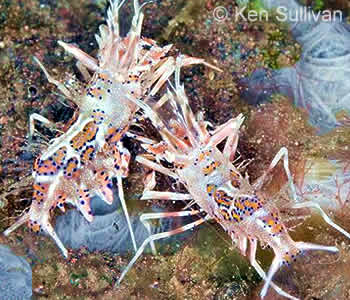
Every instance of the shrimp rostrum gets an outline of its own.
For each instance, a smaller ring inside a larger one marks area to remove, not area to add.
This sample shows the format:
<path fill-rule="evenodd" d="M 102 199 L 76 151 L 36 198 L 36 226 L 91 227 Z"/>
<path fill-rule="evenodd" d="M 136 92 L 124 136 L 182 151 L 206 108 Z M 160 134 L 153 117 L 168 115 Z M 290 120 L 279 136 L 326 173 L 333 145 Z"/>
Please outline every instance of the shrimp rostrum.
<path fill-rule="evenodd" d="M 272 282 L 273 276 L 280 267 L 293 261 L 304 250 L 320 250 L 332 252 L 339 251 L 336 247 L 293 241 L 280 217 L 279 209 L 262 194 L 261 188 L 266 181 L 268 173 L 282 160 L 289 182 L 292 195 L 295 199 L 292 207 L 296 208 L 309 207 L 317 208 L 326 222 L 350 238 L 348 233 L 333 222 L 318 205 L 308 202 L 298 202 L 288 164 L 288 152 L 286 148 L 281 148 L 272 161 L 268 169 L 254 183 L 250 183 L 247 176 L 241 176 L 238 168 L 233 164 L 239 137 L 239 129 L 245 118 L 241 114 L 209 132 L 203 117 L 194 115 L 190 108 L 183 86 L 180 82 L 181 57 L 178 57 L 175 73 L 175 80 L 174 87 L 171 83 L 167 93 L 152 107 L 143 103 L 138 103 L 152 122 L 159 132 L 163 140 L 159 143 L 145 139 L 140 139 L 148 154 L 138 156 L 135 160 L 154 171 L 170 176 L 182 184 L 187 190 L 189 194 L 154 191 L 155 181 L 150 179 L 146 186 L 142 199 L 182 200 L 191 201 L 184 210 L 178 212 L 148 213 L 142 215 L 141 219 L 150 231 L 150 227 L 146 220 L 150 219 L 199 215 L 196 221 L 170 231 L 151 235 L 145 240 L 119 278 L 119 284 L 128 271 L 142 253 L 147 245 L 151 246 L 154 252 L 154 241 L 180 233 L 195 227 L 208 220 L 213 220 L 218 222 L 230 236 L 237 245 L 242 254 L 249 257 L 250 263 L 265 282 L 260 294 L 263 299 L 270 285 L 279 294 L 290 299 L 296 299 Z M 276 254 L 267 275 L 256 260 L 256 253 L 258 241 L 271 247 Z M 163 120 L 157 110 L 165 103 L 170 103 L 174 117 Z M 225 141 L 223 151 L 218 150 L 217 145 Z M 171 168 L 162 165 L 162 161 L 170 162 Z M 198 209 L 189 209 L 193 206 Z M 248 252 L 248 241 L 250 245 Z"/>

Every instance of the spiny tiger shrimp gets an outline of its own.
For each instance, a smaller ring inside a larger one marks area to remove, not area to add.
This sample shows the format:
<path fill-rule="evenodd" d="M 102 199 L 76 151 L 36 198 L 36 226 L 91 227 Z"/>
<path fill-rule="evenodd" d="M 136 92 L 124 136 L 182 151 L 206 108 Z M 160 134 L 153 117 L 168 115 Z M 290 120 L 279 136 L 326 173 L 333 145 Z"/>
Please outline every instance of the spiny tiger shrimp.
<path fill-rule="evenodd" d="M 117 178 L 119 196 L 127 221 L 135 252 L 137 248 L 123 195 L 122 178 L 127 177 L 130 152 L 122 145 L 121 138 L 128 133 L 129 127 L 137 121 L 136 112 L 140 109 L 129 98 L 142 99 L 146 102 L 150 97 L 154 96 L 175 70 L 175 59 L 167 54 L 173 45 L 161 47 L 152 39 L 140 37 L 144 15 L 141 7 L 138 0 L 133 0 L 134 12 L 129 33 L 124 37 L 120 37 L 119 20 L 119 10 L 125 1 L 111 0 L 107 16 L 107 25 L 100 25 L 100 34 L 95 36 L 98 46 L 97 60 L 73 45 L 61 41 L 57 43 L 78 60 L 78 66 L 87 84 L 80 82 L 72 76 L 68 82 L 61 82 L 53 78 L 37 58 L 34 58 L 46 76 L 49 82 L 55 85 L 64 96 L 79 108 L 67 129 L 62 134 L 50 141 L 47 149 L 36 160 L 33 168 L 34 186 L 32 202 L 29 211 L 25 213 L 3 233 L 8 235 L 23 223 L 28 222 L 30 229 L 35 232 L 44 231 L 51 236 L 66 258 L 69 253 L 60 240 L 50 222 L 52 211 L 57 207 L 64 212 L 66 202 L 76 207 L 90 223 L 93 217 L 89 202 L 93 195 L 97 195 L 108 204 L 113 202 L 112 178 Z M 49 120 L 38 114 L 31 114 L 30 119 L 30 137 L 35 133 L 34 121 L 38 121 L 48 126 L 53 125 Z M 203 64 L 215 68 L 200 59 L 186 56 L 184 65 Z"/>
<path fill-rule="evenodd" d="M 159 143 L 145 138 L 138 137 L 148 154 L 137 156 L 136 160 L 151 170 L 170 176 L 182 184 L 187 189 L 188 193 L 161 192 L 153 190 L 155 183 L 153 174 L 147 184 L 141 199 L 146 200 L 154 199 L 191 201 L 182 212 L 146 213 L 141 215 L 141 219 L 151 234 L 148 220 L 155 219 L 198 215 L 200 218 L 193 222 L 170 231 L 151 235 L 145 240 L 119 278 L 118 285 L 149 244 L 155 254 L 154 241 L 180 233 L 195 227 L 208 220 L 216 220 L 237 245 L 243 256 L 248 255 L 251 264 L 265 282 L 260 294 L 263 299 L 270 285 L 279 294 L 290 299 L 297 299 L 284 291 L 272 281 L 274 274 L 284 264 L 290 264 L 303 250 L 320 250 L 332 252 L 339 251 L 336 247 L 313 244 L 305 242 L 292 240 L 281 218 L 279 210 L 272 201 L 265 197 L 261 190 L 270 171 L 282 160 L 288 178 L 292 196 L 296 202 L 292 204 L 292 208 L 317 208 L 326 222 L 350 239 L 350 234 L 333 222 L 317 204 L 310 202 L 301 202 L 297 199 L 293 182 L 288 163 L 288 151 L 284 147 L 280 149 L 263 175 L 253 183 L 249 182 L 248 176 L 242 176 L 238 168 L 233 164 L 238 143 L 239 131 L 244 119 L 242 113 L 219 126 L 210 133 L 207 129 L 207 125 L 202 116 L 196 117 L 190 108 L 188 100 L 184 90 L 184 86 L 180 84 L 180 69 L 184 62 L 181 57 L 178 57 L 175 73 L 175 82 L 174 87 L 170 82 L 170 88 L 152 107 L 140 101 L 136 101 L 159 132 L 163 140 Z M 258 241 L 271 247 L 275 255 L 267 275 L 257 261 L 256 256 Z M 165 120 L 160 117 L 159 109 L 165 102 L 171 105 L 174 116 Z M 226 139 L 225 145 L 222 152 L 216 146 Z M 162 160 L 172 165 L 174 167 L 166 167 L 161 164 Z M 151 153 L 155 159 L 148 159 Z M 197 208 L 190 209 L 195 203 Z M 248 241 L 251 245 L 248 252 Z"/>

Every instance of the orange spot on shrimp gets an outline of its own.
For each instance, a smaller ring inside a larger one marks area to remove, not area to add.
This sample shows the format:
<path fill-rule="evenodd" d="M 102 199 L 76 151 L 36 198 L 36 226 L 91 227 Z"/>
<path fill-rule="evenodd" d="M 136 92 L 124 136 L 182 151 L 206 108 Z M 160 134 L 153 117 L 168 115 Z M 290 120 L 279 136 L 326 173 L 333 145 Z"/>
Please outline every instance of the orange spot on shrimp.
<path fill-rule="evenodd" d="M 105 138 L 106 142 L 109 143 L 114 143 L 118 142 L 127 130 L 127 128 L 122 129 L 122 130 L 119 128 L 112 127 L 108 129 L 107 134 Z"/>
<path fill-rule="evenodd" d="M 267 224 L 270 226 L 274 225 L 274 221 L 270 219 L 270 220 L 267 221 Z"/>
<path fill-rule="evenodd" d="M 186 136 L 186 131 L 177 121 L 173 120 L 172 119 L 169 123 L 169 125 L 172 129 L 172 133 L 177 137 L 180 139 L 189 146 L 191 146 L 191 144 L 187 135 Z"/>
<path fill-rule="evenodd" d="M 264 227 L 268 227 L 270 234 L 275 235 L 278 233 L 282 233 L 284 231 L 284 227 L 279 218 L 278 214 L 274 213 L 271 213 L 270 215 L 262 219 L 262 220 L 264 223 L 265 224 Z"/>
<path fill-rule="evenodd" d="M 86 141 L 89 142 L 93 141 L 95 139 L 98 129 L 98 128 L 94 122 L 88 122 L 90 123 L 86 124 L 83 130 L 83 131 L 85 134 Z"/>
<path fill-rule="evenodd" d="M 214 198 L 215 202 L 217 202 L 220 206 L 220 204 L 224 205 L 228 207 L 230 207 L 230 206 L 232 202 L 233 198 L 229 196 L 223 191 L 216 191 L 215 195 L 214 193 Z"/>
<path fill-rule="evenodd" d="M 78 118 L 79 114 L 79 111 L 77 110 L 75 110 L 72 117 L 65 126 L 64 126 L 62 130 L 65 132 L 69 129 Z"/>
<path fill-rule="evenodd" d="M 298 249 L 291 249 L 283 255 L 283 259 L 282 263 L 285 264 L 289 265 L 293 260 L 295 261 L 297 256 L 302 252 Z"/>
<path fill-rule="evenodd" d="M 46 176 L 47 175 L 55 175 L 59 170 L 62 166 L 66 153 L 65 147 L 62 147 L 57 151 L 50 157 L 48 159 L 44 160 L 37 159 L 34 164 L 34 169 L 37 174 Z"/>
<path fill-rule="evenodd" d="M 215 191 L 216 187 L 214 184 L 208 184 L 207 187 L 207 193 L 210 194 L 211 194 Z"/>
<path fill-rule="evenodd" d="M 157 44 L 156 43 L 153 39 L 147 38 L 143 38 L 142 40 L 147 43 L 153 46 Z"/>
<path fill-rule="evenodd" d="M 129 80 L 131 81 L 135 81 L 139 80 L 139 76 L 134 74 L 130 75 L 129 76 Z"/>
<path fill-rule="evenodd" d="M 113 194 L 112 187 L 113 185 L 111 180 L 108 175 L 105 171 L 101 170 L 96 172 L 96 182 L 98 183 L 100 191 L 104 197 L 105 198 L 104 200 L 108 203 L 112 203 L 113 201 Z"/>
<path fill-rule="evenodd" d="M 71 146 L 76 150 L 80 150 L 85 146 L 87 142 L 90 142 L 94 140 L 96 136 L 98 129 L 97 125 L 92 121 L 88 123 L 87 123 L 81 132 L 80 132 L 75 136 L 74 136 L 70 142 Z"/>
<path fill-rule="evenodd" d="M 44 200 L 47 193 L 48 192 L 49 184 L 35 183 L 33 186 L 34 191 L 33 192 L 33 201 L 40 205 Z"/>
<path fill-rule="evenodd" d="M 38 233 L 40 231 L 41 227 L 41 226 L 37 221 L 29 220 L 28 225 L 28 226 L 30 229 L 31 230 L 36 233 Z"/>
<path fill-rule="evenodd" d="M 37 170 L 39 165 L 40 157 L 37 157 L 34 161 L 33 168 L 35 172 Z"/>
<path fill-rule="evenodd" d="M 163 50 L 159 50 L 161 51 L 151 51 L 150 56 L 153 60 L 157 60 L 156 61 L 161 59 L 165 54 L 166 52 Z"/>
<path fill-rule="evenodd" d="M 240 187 L 240 178 L 239 173 L 233 170 L 230 170 L 231 183 L 233 187 L 237 188 L 238 190 Z"/>
<path fill-rule="evenodd" d="M 66 166 L 64 168 L 64 176 L 67 178 L 72 178 L 74 174 L 78 171 L 78 164 L 79 162 L 77 158 L 75 157 L 71 157 L 67 162 Z"/>
<path fill-rule="evenodd" d="M 64 162 L 66 156 L 67 150 L 66 152 L 66 147 L 62 147 L 54 153 L 53 156 L 54 161 L 58 164 L 56 165 L 62 165 Z"/>
<path fill-rule="evenodd" d="M 36 172 L 39 175 L 53 175 L 58 171 L 57 166 L 54 166 L 52 162 L 53 161 L 46 160 L 45 161 L 41 161 L 39 162 L 39 166 L 37 167 Z"/>
<path fill-rule="evenodd" d="M 105 114 L 104 111 L 103 111 L 99 109 L 94 109 L 91 115 L 91 116 L 94 120 L 95 124 L 99 125 L 100 123 L 101 125 L 105 118 Z"/>
<path fill-rule="evenodd" d="M 107 132 L 106 141 L 109 143 L 114 143 L 118 142 L 121 138 L 122 137 L 122 133 L 119 128 L 117 128 L 111 127 L 113 128 L 109 128 Z"/>
<path fill-rule="evenodd" d="M 55 202 L 54 207 L 58 207 L 62 212 L 65 212 L 65 208 L 64 205 L 66 201 L 66 197 L 67 198 L 66 194 L 62 192 L 63 193 L 59 193 L 56 197 L 56 198 Z"/>
<path fill-rule="evenodd" d="M 86 219 L 91 222 L 93 219 L 92 210 L 91 212 L 90 203 L 90 194 L 89 189 L 84 189 L 80 188 L 78 192 L 79 197 L 78 202 L 78 206 L 80 210 Z"/>
<path fill-rule="evenodd" d="M 230 215 L 226 209 L 222 208 L 221 207 L 219 211 L 220 213 L 224 218 L 224 219 L 228 221 L 232 219 L 231 218 Z"/>
<path fill-rule="evenodd" d="M 273 226 L 272 229 L 272 233 L 273 233 L 275 234 L 283 231 L 283 225 L 281 224 L 277 224 Z"/>
<path fill-rule="evenodd" d="M 156 145 L 146 145 L 144 146 L 145 150 L 153 154 L 157 155 L 164 154 L 168 147 L 166 143 L 159 143 Z"/>
<path fill-rule="evenodd" d="M 214 171 L 217 170 L 215 169 L 221 165 L 221 163 L 217 161 L 214 161 L 212 162 L 208 165 L 202 169 L 203 172 L 205 176 L 209 175 L 210 174 Z"/>
<path fill-rule="evenodd" d="M 241 222 L 243 219 L 238 214 L 233 211 L 231 213 L 231 217 L 237 222 Z"/>
<path fill-rule="evenodd" d="M 48 191 L 48 187 L 49 185 L 47 184 L 37 183 L 36 182 L 33 186 L 34 191 L 40 193 L 45 193 Z"/>
<path fill-rule="evenodd" d="M 150 60 L 146 59 L 142 61 L 144 62 L 141 63 L 142 66 L 146 66 L 151 64 L 154 62 L 152 61 L 148 61 Z"/>
<path fill-rule="evenodd" d="M 83 132 L 79 132 L 76 136 L 74 136 L 70 142 L 71 146 L 76 150 L 81 150 L 84 145 L 85 145 L 86 141 Z"/>
<path fill-rule="evenodd" d="M 91 92 L 89 93 L 95 97 L 95 98 L 99 98 L 102 94 L 102 91 L 97 88 L 90 88 L 89 92 Z"/>
<path fill-rule="evenodd" d="M 244 210 L 245 206 L 238 200 L 236 200 L 234 204 L 235 207 L 241 210 Z"/>
<path fill-rule="evenodd" d="M 120 153 L 119 149 L 115 148 L 113 151 L 113 154 L 115 167 L 118 166 L 120 166 L 122 161 L 122 157 Z"/>
<path fill-rule="evenodd" d="M 91 145 L 89 145 L 83 150 L 80 156 L 82 165 L 83 164 L 88 163 L 88 162 L 93 160 L 95 154 L 95 150 L 93 146 Z"/>
<path fill-rule="evenodd" d="M 206 152 L 201 152 L 198 157 L 198 162 L 201 162 L 205 157 L 209 155 L 209 151 L 204 151 Z"/>
<path fill-rule="evenodd" d="M 98 76 L 99 78 L 105 81 L 106 81 L 110 78 L 109 77 L 106 73 L 99 73 Z"/>

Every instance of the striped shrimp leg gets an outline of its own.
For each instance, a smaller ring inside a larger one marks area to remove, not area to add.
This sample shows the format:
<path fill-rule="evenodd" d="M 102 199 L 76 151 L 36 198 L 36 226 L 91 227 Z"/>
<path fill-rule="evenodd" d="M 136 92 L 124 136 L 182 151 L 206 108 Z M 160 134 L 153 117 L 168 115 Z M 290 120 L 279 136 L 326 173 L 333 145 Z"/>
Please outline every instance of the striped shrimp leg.
<path fill-rule="evenodd" d="M 210 219 L 210 217 L 206 216 L 186 225 L 167 232 L 160 233 L 149 236 L 142 244 L 139 248 L 135 255 L 121 274 L 118 280 L 117 285 L 118 286 L 124 278 L 127 273 L 137 260 L 142 254 L 147 245 L 154 241 L 172 236 L 186 231 L 198 226 L 206 221 Z M 203 211 L 200 210 L 192 211 L 171 212 L 167 213 L 158 213 L 144 214 L 140 217 L 144 220 L 149 219 L 157 219 L 171 217 L 177 217 L 190 216 L 197 215 Z"/>
<path fill-rule="evenodd" d="M 313 208 L 319 211 L 320 214 L 324 221 L 335 229 L 340 232 L 348 238 L 350 238 L 350 233 L 345 230 L 334 222 L 324 211 L 320 206 L 320 205 L 312 201 L 300 202 L 297 196 L 296 191 L 291 173 L 289 168 L 288 155 L 288 148 L 282 147 L 275 156 L 272 161 L 268 169 L 264 172 L 262 176 L 256 180 L 253 185 L 254 189 L 260 189 L 266 181 L 267 176 L 277 165 L 280 160 L 283 159 L 283 163 L 284 169 L 287 175 L 288 181 L 290 185 L 291 190 L 292 198 L 295 201 L 289 205 L 291 209 L 308 208 Z"/>

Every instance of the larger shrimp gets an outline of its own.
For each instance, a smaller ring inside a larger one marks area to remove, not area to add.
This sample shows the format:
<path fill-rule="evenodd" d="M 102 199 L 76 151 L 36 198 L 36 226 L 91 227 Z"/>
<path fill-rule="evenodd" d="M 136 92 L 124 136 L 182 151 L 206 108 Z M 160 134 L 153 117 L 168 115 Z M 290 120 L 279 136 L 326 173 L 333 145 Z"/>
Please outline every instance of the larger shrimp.
<path fill-rule="evenodd" d="M 249 255 L 250 262 L 257 272 L 266 281 L 260 295 L 263 299 L 270 285 L 281 295 L 291 299 L 297 299 L 284 291 L 272 282 L 272 278 L 281 265 L 290 263 L 304 250 L 321 250 L 333 252 L 338 252 L 336 247 L 319 245 L 303 242 L 295 242 L 289 235 L 286 228 L 281 219 L 279 210 L 270 200 L 265 198 L 260 190 L 265 181 L 267 175 L 283 157 L 284 168 L 287 174 L 293 196 L 296 200 L 295 190 L 288 165 L 288 150 L 282 147 L 273 160 L 268 170 L 252 185 L 247 178 L 242 176 L 233 163 L 239 136 L 239 130 L 244 118 L 241 114 L 210 132 L 206 128 L 206 122 L 201 118 L 196 119 L 190 108 L 184 89 L 180 82 L 180 68 L 183 62 L 179 56 L 175 74 L 175 85 L 151 108 L 143 103 L 138 103 L 159 131 L 163 139 L 161 143 L 146 143 L 142 146 L 156 157 L 156 161 L 148 159 L 146 155 L 136 157 L 137 161 L 155 171 L 168 175 L 183 184 L 188 191 L 187 194 L 153 191 L 154 181 L 150 180 L 141 199 L 186 200 L 191 201 L 187 208 L 196 203 L 199 209 L 174 212 L 142 214 L 141 219 L 150 231 L 147 220 L 157 218 L 177 217 L 193 215 L 198 215 L 202 218 L 182 227 L 166 232 L 151 235 L 145 240 L 119 278 L 119 283 L 149 243 L 155 252 L 153 241 L 183 232 L 201 224 L 207 220 L 216 220 L 237 244 L 242 254 Z M 274 250 L 275 257 L 267 275 L 256 260 L 256 253 L 258 241 L 268 245 Z M 293 208 L 312 207 L 317 207 L 326 222 L 350 238 L 350 234 L 331 221 L 319 206 L 311 202 L 296 202 Z M 158 108 L 169 101 L 176 116 L 167 122 L 162 120 L 157 112 Z M 164 167 L 161 163 L 156 163 L 163 160 L 174 165 L 172 169 Z M 227 139 L 223 151 L 218 150 L 217 145 Z M 249 240 L 251 248 L 247 254 Z"/>
<path fill-rule="evenodd" d="M 69 53 L 77 58 L 79 68 L 88 83 L 84 85 L 74 80 L 63 83 L 53 78 L 39 61 L 35 59 L 45 74 L 49 82 L 54 84 L 66 97 L 78 107 L 77 117 L 63 134 L 49 142 L 49 148 L 35 161 L 33 173 L 35 183 L 31 207 L 20 219 L 4 232 L 5 236 L 27 221 L 30 228 L 35 232 L 44 231 L 52 237 L 66 258 L 68 253 L 49 221 L 51 212 L 56 206 L 64 211 L 65 202 L 77 207 L 88 221 L 92 221 L 93 217 L 89 204 L 91 196 L 96 194 L 109 204 L 113 202 L 112 178 L 117 177 L 119 195 L 127 220 L 134 248 L 137 249 L 135 240 L 124 199 L 122 184 L 122 178 L 128 175 L 129 151 L 124 148 L 121 139 L 128 131 L 129 127 L 135 120 L 135 114 L 139 108 L 129 98 L 146 100 L 156 94 L 175 69 L 175 58 L 166 55 L 172 46 L 159 47 L 154 40 L 141 37 L 141 29 L 144 16 L 138 1 L 133 0 L 134 14 L 129 32 L 125 37 L 121 37 L 119 31 L 119 9 L 125 1 L 113 0 L 107 14 L 107 25 L 100 25 L 100 35 L 95 35 L 99 48 L 96 60 L 75 46 L 59 41 L 58 43 Z M 30 136 L 35 132 L 34 121 L 39 121 L 47 125 L 52 123 L 38 113 L 30 116 Z M 201 59 L 186 56 L 185 65 L 202 63 L 207 64 Z"/>

